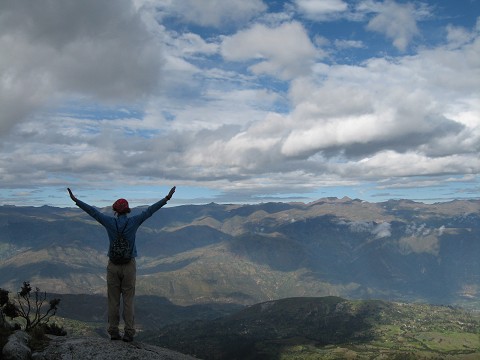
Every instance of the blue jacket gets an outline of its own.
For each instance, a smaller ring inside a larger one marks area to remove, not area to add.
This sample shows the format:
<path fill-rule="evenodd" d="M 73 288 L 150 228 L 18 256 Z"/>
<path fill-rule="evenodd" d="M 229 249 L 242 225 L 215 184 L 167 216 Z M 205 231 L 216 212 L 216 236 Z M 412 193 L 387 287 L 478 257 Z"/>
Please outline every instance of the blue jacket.
<path fill-rule="evenodd" d="M 117 233 L 117 225 L 119 233 L 125 228 L 123 233 L 129 244 L 131 249 L 133 249 L 132 253 L 132 257 L 136 257 L 137 253 L 135 241 L 136 239 L 136 233 L 141 224 L 167 203 L 165 198 L 148 207 L 148 208 L 137 215 L 129 217 L 124 214 L 117 217 L 110 216 L 102 213 L 95 208 L 77 199 L 76 205 L 105 227 L 109 240 L 109 248 L 108 255 L 110 258 L 110 252 L 112 244 L 116 237 Z"/>

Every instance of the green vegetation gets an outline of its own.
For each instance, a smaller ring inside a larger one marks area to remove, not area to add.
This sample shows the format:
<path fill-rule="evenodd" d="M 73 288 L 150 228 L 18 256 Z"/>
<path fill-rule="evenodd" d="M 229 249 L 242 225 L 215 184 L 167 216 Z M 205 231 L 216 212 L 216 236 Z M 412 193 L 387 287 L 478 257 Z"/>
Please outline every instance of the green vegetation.
<path fill-rule="evenodd" d="M 230 316 L 212 321 L 184 323 L 162 328 L 160 332 L 143 334 L 144 340 L 156 344 L 192 354 L 204 359 L 252 359 L 256 358 L 282 360 L 311 359 L 473 359 L 480 358 L 480 314 L 448 306 L 396 303 L 375 300 L 351 301 L 336 297 L 322 298 L 293 298 L 267 302 L 251 306 Z"/>
<path fill-rule="evenodd" d="M 28 345 L 33 351 L 40 351 L 49 344 L 49 340 L 44 334 L 50 334 L 60 336 L 67 335 L 63 327 L 54 322 L 49 322 L 52 317 L 56 314 L 60 300 L 58 299 L 53 299 L 47 302 L 47 297 L 46 292 L 41 292 L 39 288 L 33 290 L 29 282 L 24 282 L 20 290 L 16 295 L 13 301 L 10 299 L 9 292 L 0 288 L 0 316 L 6 316 L 16 320 L 15 324 L 11 327 L 8 323 L 4 328 L 0 328 L 0 350 L 7 342 L 9 337 L 14 331 L 22 328 L 32 336 Z"/>
<path fill-rule="evenodd" d="M 56 316 L 52 318 L 58 326 L 72 336 L 79 336 L 88 337 L 97 336 L 100 334 L 106 334 L 106 325 L 105 321 L 99 322 L 82 321 L 61 317 Z"/>
<path fill-rule="evenodd" d="M 9 296 L 9 292 L 0 288 L 0 316 L 6 316 L 17 320 L 13 328 L 2 328 L 0 334 L 0 349 L 7 341 L 8 337 L 14 329 L 20 329 L 21 327 L 32 336 L 30 344 L 32 349 L 40 349 L 48 343 L 48 341 L 44 334 L 50 334 L 62 336 L 66 334 L 65 330 L 60 326 L 53 322 L 49 324 L 49 320 L 56 314 L 58 304 L 60 303 L 60 299 L 53 299 L 49 301 L 47 306 L 47 297 L 46 292 L 41 292 L 39 288 L 33 290 L 29 282 L 24 282 L 20 290 L 12 302 Z"/>
<path fill-rule="evenodd" d="M 11 302 L 8 295 L 8 291 L 0 288 L 0 307 L 2 307 L 3 313 L 10 318 L 19 318 L 23 324 L 25 331 L 29 332 L 37 327 L 43 327 L 46 329 L 50 329 L 47 325 L 49 320 L 56 312 L 58 308 L 57 307 L 60 301 L 59 299 L 54 299 L 50 300 L 45 311 L 46 292 L 42 293 L 38 287 L 33 292 L 29 282 L 24 282 L 14 301 L 16 302 Z"/>
<path fill-rule="evenodd" d="M 141 331 L 137 340 L 195 355 L 205 360 L 240 359 L 310 360 L 317 359 L 358 359 L 427 359 L 431 360 L 448 359 L 472 360 L 480 358 L 480 313 L 467 311 L 458 307 L 403 303 L 374 300 L 346 300 L 339 297 L 315 297 L 288 298 L 256 304 L 226 316 L 212 320 L 198 320 L 173 324 L 157 330 Z M 81 336 L 93 336 L 104 335 L 105 322 L 95 321 L 86 322 L 52 315 L 49 323 L 34 327 L 30 332 L 33 338 L 29 345 L 33 349 L 40 350 L 48 343 L 43 335 L 47 332 L 64 332 L 66 328 L 70 334 Z M 0 347 L 4 344 L 10 332 L 5 330 L 0 336 Z"/>

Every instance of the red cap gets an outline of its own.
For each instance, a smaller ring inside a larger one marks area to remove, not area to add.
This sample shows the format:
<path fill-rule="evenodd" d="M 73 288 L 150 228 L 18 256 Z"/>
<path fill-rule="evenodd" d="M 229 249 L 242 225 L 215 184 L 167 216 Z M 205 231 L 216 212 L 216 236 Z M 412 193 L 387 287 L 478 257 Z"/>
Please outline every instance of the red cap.
<path fill-rule="evenodd" d="M 130 212 L 128 201 L 122 198 L 115 201 L 115 202 L 112 206 L 112 208 L 116 213 L 121 214 L 125 214 Z"/>

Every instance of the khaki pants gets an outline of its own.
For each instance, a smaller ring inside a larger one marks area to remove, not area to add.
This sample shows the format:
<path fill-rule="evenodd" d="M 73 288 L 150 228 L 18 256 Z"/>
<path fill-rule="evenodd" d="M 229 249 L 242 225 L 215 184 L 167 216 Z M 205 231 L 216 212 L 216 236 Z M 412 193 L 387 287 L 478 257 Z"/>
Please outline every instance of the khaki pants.
<path fill-rule="evenodd" d="M 108 318 L 109 326 L 108 330 L 109 334 L 115 334 L 119 333 L 119 326 L 120 318 L 119 314 L 120 306 L 120 298 L 123 297 L 123 319 L 125 323 L 124 333 L 133 336 L 135 335 L 134 312 L 134 301 L 136 278 L 136 263 L 134 258 L 128 264 L 120 265 L 116 265 L 109 261 L 107 267 L 107 279 L 108 301 Z"/>

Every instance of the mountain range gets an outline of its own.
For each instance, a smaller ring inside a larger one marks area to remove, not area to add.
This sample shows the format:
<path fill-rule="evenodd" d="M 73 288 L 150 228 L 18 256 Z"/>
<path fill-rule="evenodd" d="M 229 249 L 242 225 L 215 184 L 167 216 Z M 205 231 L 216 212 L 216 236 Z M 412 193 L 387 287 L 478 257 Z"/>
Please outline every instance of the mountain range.
<path fill-rule="evenodd" d="M 137 234 L 138 264 L 137 294 L 163 298 L 176 305 L 211 304 L 231 304 L 248 305 L 271 300 L 292 297 L 342 296 L 351 299 L 378 299 L 464 305 L 480 309 L 480 200 L 461 200 L 431 204 L 402 200 L 372 203 L 356 199 L 323 198 L 311 203 L 264 203 L 252 205 L 216 204 L 173 206 L 162 208 L 142 225 Z M 107 242 L 105 229 L 78 208 L 0 206 L 0 287 L 12 291 L 18 291 L 23 281 L 30 281 L 32 285 L 50 293 L 104 295 L 106 287 L 105 275 Z M 112 211 L 106 208 L 101 210 L 107 213 Z M 143 210 L 140 206 L 133 213 Z"/>

